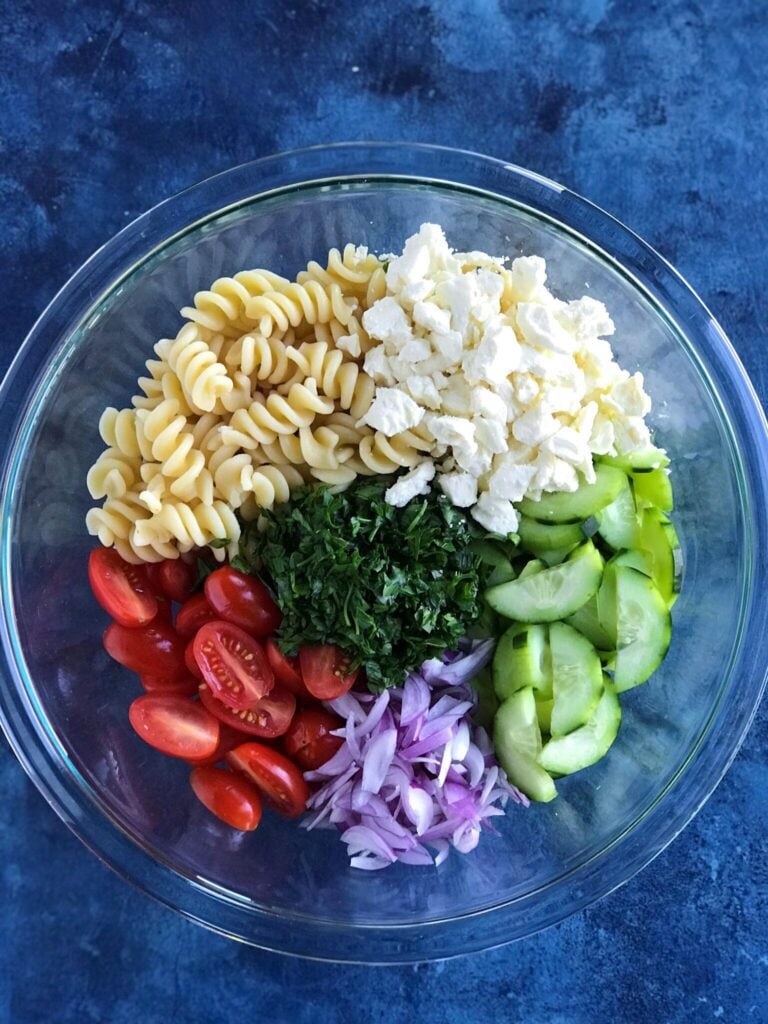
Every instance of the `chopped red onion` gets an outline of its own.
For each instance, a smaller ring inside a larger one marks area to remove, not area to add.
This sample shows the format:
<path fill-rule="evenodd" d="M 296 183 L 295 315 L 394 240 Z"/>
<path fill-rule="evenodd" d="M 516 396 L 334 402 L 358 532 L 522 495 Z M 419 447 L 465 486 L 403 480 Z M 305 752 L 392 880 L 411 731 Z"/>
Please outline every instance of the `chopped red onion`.
<path fill-rule="evenodd" d="M 375 871 L 398 861 L 414 865 L 440 865 L 452 846 L 464 854 L 476 847 L 483 827 L 494 831 L 488 819 L 501 814 L 509 798 L 526 806 L 528 801 L 508 780 L 496 762 L 487 732 L 473 724 L 469 716 L 477 698 L 468 681 L 491 659 L 493 641 L 474 641 L 466 651 L 452 652 L 424 663 L 419 673 L 410 673 L 401 688 L 387 690 L 378 695 L 350 692 L 327 705 L 346 720 L 344 727 L 335 733 L 345 741 L 335 755 L 317 770 L 305 773 L 307 780 L 320 784 L 307 805 L 314 813 L 304 827 L 337 826 L 348 851 L 351 867 Z"/>

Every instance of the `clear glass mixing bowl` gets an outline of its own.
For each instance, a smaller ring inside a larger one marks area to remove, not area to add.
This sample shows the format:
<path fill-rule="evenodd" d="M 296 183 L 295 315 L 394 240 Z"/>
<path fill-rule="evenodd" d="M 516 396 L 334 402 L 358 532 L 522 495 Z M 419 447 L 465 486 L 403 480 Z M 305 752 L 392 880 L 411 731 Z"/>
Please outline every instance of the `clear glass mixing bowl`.
<path fill-rule="evenodd" d="M 19 351 L 0 394 L 2 453 L 2 642 L 5 660 L 0 699 L 4 729 L 20 761 L 61 818 L 115 870 L 172 908 L 219 931 L 269 949 L 334 960 L 389 962 L 449 956 L 519 939 L 570 914 L 621 884 L 656 855 L 688 823 L 721 778 L 749 727 L 765 681 L 768 601 L 760 587 L 766 571 L 766 425 L 756 397 L 733 350 L 712 317 L 672 268 L 621 224 L 574 194 L 520 168 L 469 153 L 421 146 L 354 144 L 299 151 L 252 163 L 219 175 L 163 203 L 126 228 L 86 263 L 53 300 Z M 179 308 L 217 277 L 260 265 L 292 276 L 308 261 L 350 240 L 381 252 L 394 250 L 427 219 L 443 225 L 453 246 L 499 254 L 539 253 L 547 258 L 554 291 L 573 298 L 587 292 L 605 301 L 618 324 L 614 346 L 624 367 L 643 370 L 654 402 L 653 425 L 671 457 L 686 572 L 669 655 L 652 682 L 626 696 L 619 740 L 602 763 L 560 784 L 560 797 L 551 805 L 511 809 L 497 837 L 488 834 L 470 857 L 452 856 L 439 869 L 401 868 L 366 874 L 347 869 L 343 846 L 331 834 L 309 833 L 272 817 L 254 834 L 240 835 L 219 824 L 194 800 L 182 766 L 158 755 L 130 732 L 125 715 L 138 686 L 101 648 L 105 619 L 86 585 L 86 470 L 101 448 L 96 422 L 105 404 L 126 405 L 154 341 L 177 330 Z"/>

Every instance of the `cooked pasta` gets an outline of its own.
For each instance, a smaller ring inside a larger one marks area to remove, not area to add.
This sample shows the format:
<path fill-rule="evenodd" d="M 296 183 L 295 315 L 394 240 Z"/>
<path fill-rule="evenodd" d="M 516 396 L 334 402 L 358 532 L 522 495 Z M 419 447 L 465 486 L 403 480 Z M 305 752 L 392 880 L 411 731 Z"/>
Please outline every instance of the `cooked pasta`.
<path fill-rule="evenodd" d="M 392 437 L 359 424 L 374 400 L 375 382 L 362 368 L 362 360 L 373 344 L 362 324 L 363 313 L 386 294 L 385 264 L 365 249 L 349 245 L 329 252 L 325 265 L 312 260 L 293 282 L 270 271 L 258 269 L 220 278 L 180 311 L 186 322 L 175 336 L 157 341 L 129 408 L 105 408 L 98 427 L 106 448 L 89 471 L 87 483 L 92 496 L 105 502 L 87 513 L 88 530 L 132 562 L 154 562 L 214 543 L 216 558 L 226 557 L 223 542 L 234 552 L 239 534 L 238 519 L 257 519 L 260 511 L 288 499 L 292 489 L 313 480 L 338 489 L 348 486 L 358 474 L 390 473 L 416 464 L 435 441 L 420 427 Z"/>

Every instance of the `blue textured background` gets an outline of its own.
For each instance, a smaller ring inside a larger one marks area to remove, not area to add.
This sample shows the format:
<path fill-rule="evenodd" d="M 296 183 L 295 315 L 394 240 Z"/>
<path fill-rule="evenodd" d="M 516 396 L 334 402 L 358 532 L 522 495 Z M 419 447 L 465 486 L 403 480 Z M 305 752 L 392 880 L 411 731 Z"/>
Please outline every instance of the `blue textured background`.
<path fill-rule="evenodd" d="M 474 0 L 262 2 L 0 0 L 0 31 L 1 369 L 52 294 L 91 252 L 135 215 L 181 187 L 236 163 L 281 149 L 339 139 L 415 139 L 473 148 L 529 167 L 575 188 L 626 221 L 677 265 L 718 316 L 740 352 L 764 400 L 768 395 L 765 286 L 768 275 L 768 164 L 766 160 L 768 21 L 763 0 L 559 0 Z M 763 711 L 725 781 L 690 828 L 639 877 L 583 914 L 517 946 L 446 964 L 374 970 L 306 964 L 250 950 L 207 933 L 149 902 L 101 867 L 52 815 L 0 740 L 0 1021 L 15 1024 L 142 1024 L 263 1019 L 280 1022 L 388 1021 L 667 1024 L 768 1022 L 767 713 Z"/>

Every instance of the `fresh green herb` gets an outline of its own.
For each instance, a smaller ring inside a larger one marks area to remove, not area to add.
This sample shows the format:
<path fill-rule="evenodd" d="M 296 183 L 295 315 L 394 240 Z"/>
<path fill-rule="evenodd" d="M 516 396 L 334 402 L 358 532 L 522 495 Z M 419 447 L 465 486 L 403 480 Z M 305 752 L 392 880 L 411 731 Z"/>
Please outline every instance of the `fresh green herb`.
<path fill-rule="evenodd" d="M 251 570 L 258 569 L 272 585 L 284 617 L 277 635 L 283 651 L 294 655 L 301 644 L 334 643 L 365 669 L 370 689 L 376 691 L 402 683 L 408 671 L 456 644 L 480 613 L 480 560 L 470 547 L 471 534 L 466 517 L 442 495 L 430 494 L 398 509 L 386 503 L 383 496 L 390 481 L 361 481 L 339 495 L 320 485 L 296 491 L 290 502 L 264 514 L 261 525 L 244 524 L 239 561 Z"/>
<path fill-rule="evenodd" d="M 212 540 L 208 542 L 208 546 L 213 549 L 218 549 L 226 547 L 230 544 L 230 539 L 225 537 L 223 538 L 217 538 Z"/>
<path fill-rule="evenodd" d="M 216 567 L 215 563 L 212 565 L 202 558 L 198 557 L 196 562 L 197 576 L 193 589 L 195 591 L 202 590 L 206 578 L 213 572 Z"/>

